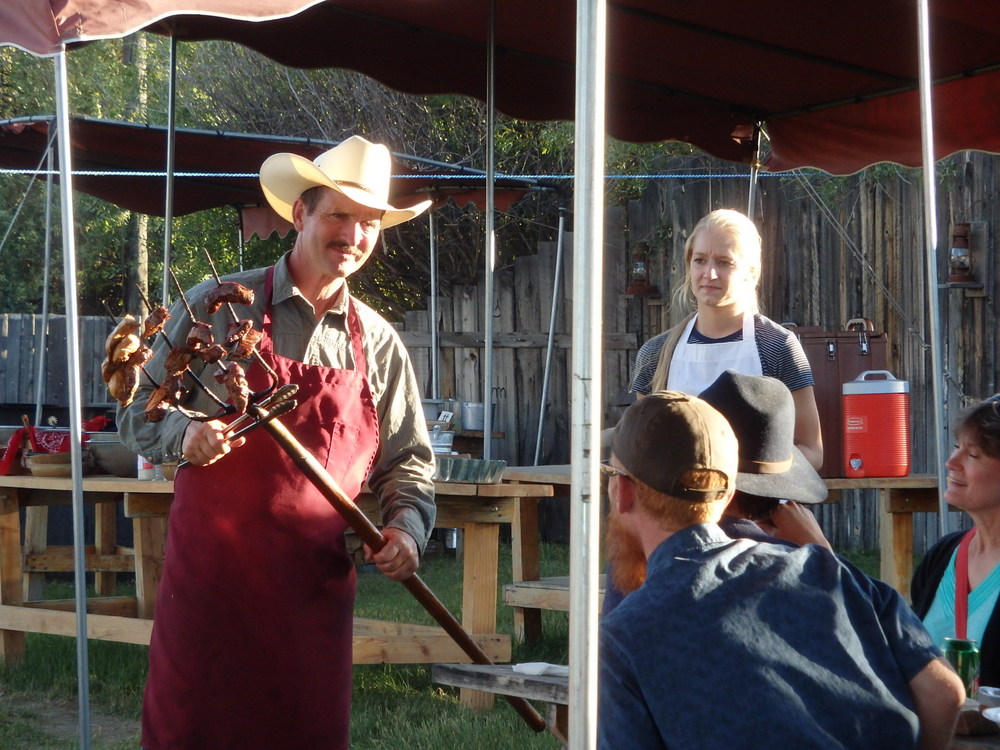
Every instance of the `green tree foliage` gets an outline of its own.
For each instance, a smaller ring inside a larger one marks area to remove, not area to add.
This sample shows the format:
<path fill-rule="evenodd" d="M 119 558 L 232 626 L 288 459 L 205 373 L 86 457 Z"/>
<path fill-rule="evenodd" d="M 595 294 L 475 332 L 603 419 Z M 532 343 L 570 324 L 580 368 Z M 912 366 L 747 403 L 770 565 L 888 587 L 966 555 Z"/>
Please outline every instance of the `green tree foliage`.
<path fill-rule="evenodd" d="M 358 132 L 395 150 L 443 163 L 487 169 L 487 110 L 482 102 L 459 96 L 411 96 L 392 90 L 363 75 L 345 70 L 303 70 L 286 68 L 250 50 L 225 42 L 182 43 L 177 46 L 176 119 L 178 126 L 320 139 L 336 141 Z M 570 207 L 575 137 L 571 123 L 523 122 L 499 115 L 495 121 L 494 151 L 499 174 L 550 176 L 558 189 L 525 196 L 495 220 L 499 268 L 518 255 L 533 252 L 539 241 L 555 239 L 559 207 Z M 140 33 L 124 39 L 93 43 L 71 51 L 68 57 L 71 108 L 73 114 L 165 125 L 169 39 Z M 128 307 L 135 276 L 135 219 L 128 212 L 84 195 L 75 202 L 81 308 L 98 315 L 106 304 L 117 314 Z M 0 311 L 28 312 L 40 310 L 44 239 L 44 184 L 35 184 L 16 219 L 15 214 L 30 181 L 22 175 L 0 175 L 0 227 L 11 227 L 11 236 L 0 249 L 0 261 L 28 272 L 0 275 Z M 381 249 L 352 281 L 352 290 L 392 318 L 410 309 L 423 308 L 430 283 L 429 226 L 423 218 L 386 231 Z M 291 238 L 250 239 L 240 251 L 233 209 L 217 209 L 173 220 L 171 265 L 185 287 L 210 273 L 203 253 L 208 249 L 221 272 L 269 264 L 291 245 Z M 441 291 L 446 294 L 453 284 L 475 283 L 483 268 L 485 217 L 479 208 L 449 204 L 435 208 L 435 230 Z M 5 117 L 54 114 L 53 63 L 10 48 L 0 48 L 0 114 Z M 608 141 L 608 172 L 649 172 L 664 153 L 690 153 L 688 146 L 637 145 Z M 148 291 L 155 304 L 162 295 L 163 220 L 150 216 L 146 243 L 149 258 Z M 61 247 L 57 229 L 53 244 L 52 311 L 60 312 L 62 304 Z M 609 182 L 609 200 L 625 201 L 642 187 L 634 181 Z M 54 224 L 59 225 L 57 199 Z"/>

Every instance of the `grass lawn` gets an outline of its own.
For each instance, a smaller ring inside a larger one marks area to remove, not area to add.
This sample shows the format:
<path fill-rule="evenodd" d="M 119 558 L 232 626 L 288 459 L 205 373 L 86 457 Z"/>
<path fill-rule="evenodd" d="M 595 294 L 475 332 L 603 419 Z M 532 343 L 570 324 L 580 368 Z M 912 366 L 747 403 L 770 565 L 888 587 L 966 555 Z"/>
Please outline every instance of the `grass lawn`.
<path fill-rule="evenodd" d="M 489 713 L 475 714 L 458 703 L 457 690 L 432 683 L 428 665 L 360 665 L 355 667 L 351 747 L 361 750 L 404 747 L 408 750 L 440 750 L 444 748 L 559 748 L 559 744 L 550 734 L 532 732 L 502 698 Z M 76 711 L 76 653 L 72 638 L 29 634 L 26 661 L 12 666 L 0 665 L 0 747 L 4 750 L 68 750 L 79 747 Z M 92 740 L 92 750 L 133 750 L 138 747 L 138 721 L 146 669 L 147 647 L 91 640 L 89 647 Z M 433 621 L 403 587 L 374 572 L 360 572 L 356 613 L 360 617 L 433 625 Z M 568 614 L 560 612 L 543 612 L 543 640 L 537 644 L 514 644 L 513 662 L 541 661 L 566 664 L 568 656 Z M 442 554 L 427 558 L 421 571 L 422 578 L 453 613 L 459 614 L 462 588 L 461 565 L 452 557 Z M 542 550 L 543 576 L 568 574 L 568 546 L 544 543 Z M 878 551 L 847 555 L 868 573 L 878 574 Z M 498 632 L 512 633 L 513 609 L 498 605 Z M 511 581 L 509 544 L 500 549 L 500 582 Z M 66 584 L 52 584 L 46 594 L 56 599 L 73 596 Z"/>
<path fill-rule="evenodd" d="M 459 704 L 457 690 L 431 683 L 429 665 L 357 665 L 354 671 L 352 747 L 361 750 L 404 746 L 409 750 L 478 747 L 558 748 L 560 744 L 548 734 L 534 734 L 501 697 L 488 713 L 476 714 Z M 78 747 L 75 642 L 69 637 L 28 634 L 27 657 L 21 665 L 0 665 L 0 747 L 4 750 L 68 750 Z M 138 748 L 138 721 L 146 672 L 147 647 L 90 640 L 89 655 L 93 750 L 121 750 Z M 404 587 L 374 572 L 360 572 L 356 613 L 361 617 L 431 625 L 436 624 Z M 544 639 L 540 644 L 514 646 L 513 661 L 567 662 L 568 620 L 566 613 L 544 612 L 543 617 Z M 442 554 L 427 558 L 421 570 L 422 578 L 451 612 L 459 616 L 462 591 L 462 566 L 453 556 Z M 543 575 L 565 575 L 568 571 L 568 548 L 564 545 L 543 545 Z M 498 605 L 498 633 L 512 633 L 512 609 Z M 500 549 L 500 582 L 511 581 L 509 544 Z M 71 598 L 73 589 L 65 584 L 50 584 L 45 594 L 52 598 Z"/>

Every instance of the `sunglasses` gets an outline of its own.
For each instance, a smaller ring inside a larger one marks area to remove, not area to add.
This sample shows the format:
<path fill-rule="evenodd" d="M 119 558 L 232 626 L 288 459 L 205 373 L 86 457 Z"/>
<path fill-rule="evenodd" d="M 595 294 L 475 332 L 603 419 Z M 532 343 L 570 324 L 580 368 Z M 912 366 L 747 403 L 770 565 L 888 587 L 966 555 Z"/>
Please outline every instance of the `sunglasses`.
<path fill-rule="evenodd" d="M 621 476 L 632 479 L 631 475 L 624 471 L 612 465 L 609 460 L 604 460 L 599 464 L 600 471 L 603 476 L 609 479 L 614 476 Z"/>

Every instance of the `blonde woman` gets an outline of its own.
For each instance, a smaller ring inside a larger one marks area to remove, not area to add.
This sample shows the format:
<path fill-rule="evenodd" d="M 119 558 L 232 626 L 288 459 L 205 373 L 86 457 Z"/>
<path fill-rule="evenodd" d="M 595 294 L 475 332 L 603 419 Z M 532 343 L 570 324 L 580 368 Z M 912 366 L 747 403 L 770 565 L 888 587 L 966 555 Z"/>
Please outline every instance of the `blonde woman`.
<path fill-rule="evenodd" d="M 631 388 L 639 397 L 664 389 L 698 394 L 728 368 L 744 374 L 772 376 L 782 381 L 792 393 L 796 411 L 794 442 L 814 468 L 819 469 L 823 461 L 823 447 L 811 369 L 800 343 L 791 332 L 759 313 L 757 289 L 761 273 L 761 238 L 755 226 L 746 215 L 734 210 L 718 209 L 703 217 L 691 232 L 685 248 L 686 279 L 677 297 L 695 305 L 695 311 L 672 329 L 647 341 L 638 352 Z"/>

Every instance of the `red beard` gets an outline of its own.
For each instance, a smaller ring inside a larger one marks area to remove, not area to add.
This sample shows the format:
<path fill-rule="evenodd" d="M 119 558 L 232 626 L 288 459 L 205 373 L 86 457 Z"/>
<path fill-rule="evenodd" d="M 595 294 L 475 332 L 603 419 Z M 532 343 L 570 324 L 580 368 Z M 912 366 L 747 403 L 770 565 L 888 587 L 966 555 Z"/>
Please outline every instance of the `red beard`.
<path fill-rule="evenodd" d="M 613 511 L 609 516 L 606 537 L 607 554 L 611 569 L 612 583 L 623 594 L 628 594 L 641 586 L 646 576 L 646 556 L 638 538 L 625 528 L 618 513 Z"/>

